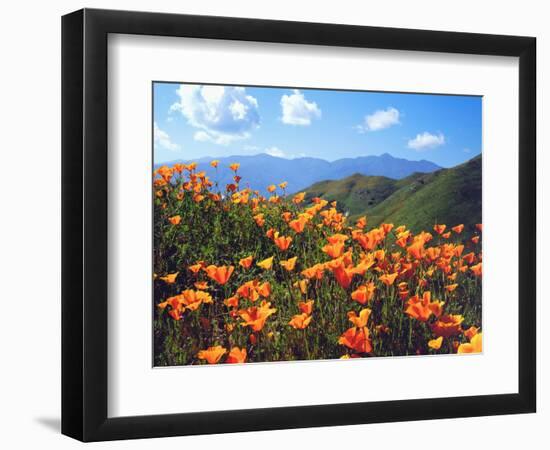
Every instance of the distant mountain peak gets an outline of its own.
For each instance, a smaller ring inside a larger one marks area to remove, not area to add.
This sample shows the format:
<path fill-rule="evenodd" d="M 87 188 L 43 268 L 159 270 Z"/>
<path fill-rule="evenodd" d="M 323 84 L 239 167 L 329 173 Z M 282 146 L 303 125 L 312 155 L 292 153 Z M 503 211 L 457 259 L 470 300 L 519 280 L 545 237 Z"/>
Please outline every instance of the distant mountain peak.
<path fill-rule="evenodd" d="M 338 180 L 355 174 L 362 175 L 386 177 L 392 179 L 402 179 L 416 172 L 429 173 L 441 168 L 437 165 L 428 161 L 410 161 L 406 159 L 396 158 L 387 152 L 379 156 L 373 155 L 360 156 L 353 158 L 342 158 L 331 162 L 320 158 L 312 157 L 303 157 L 292 159 L 283 158 L 263 153 L 251 155 L 234 155 L 226 157 L 203 157 L 198 159 L 180 160 L 156 164 L 155 168 L 165 164 L 198 162 L 198 170 L 206 172 L 209 177 L 221 186 L 232 182 L 233 173 L 227 167 L 232 163 L 240 163 L 239 174 L 245 184 L 253 189 L 265 192 L 267 186 L 285 181 L 288 182 L 287 193 L 297 192 L 322 180 Z M 217 171 L 210 166 L 210 162 L 215 159 L 220 161 Z"/>

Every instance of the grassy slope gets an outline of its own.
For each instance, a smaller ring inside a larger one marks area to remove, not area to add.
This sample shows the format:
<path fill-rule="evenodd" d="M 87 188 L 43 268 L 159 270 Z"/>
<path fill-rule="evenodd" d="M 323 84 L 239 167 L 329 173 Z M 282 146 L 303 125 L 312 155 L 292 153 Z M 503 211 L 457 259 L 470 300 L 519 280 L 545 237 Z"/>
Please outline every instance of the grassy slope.
<path fill-rule="evenodd" d="M 368 177 L 357 175 L 336 181 L 328 181 L 317 183 L 307 190 L 309 197 L 319 196 L 328 200 L 338 200 L 340 206 L 350 213 L 351 219 L 366 214 L 369 218 L 370 225 L 377 225 L 383 222 L 391 222 L 397 225 L 405 224 L 414 231 L 431 228 L 434 223 L 445 223 L 451 225 L 462 223 L 469 225 L 481 222 L 481 157 L 477 157 L 452 169 L 443 169 L 430 174 L 415 174 L 401 180 L 394 180 L 382 177 Z"/>
<path fill-rule="evenodd" d="M 313 185 L 307 189 L 307 198 L 308 200 L 314 197 L 321 197 L 330 201 L 337 200 L 340 205 L 352 215 L 358 214 L 371 207 L 378 204 L 395 192 L 398 188 L 395 180 L 389 178 L 377 176 L 364 176 L 359 174 L 355 174 L 351 176 L 337 181 L 329 180 L 320 182 Z"/>

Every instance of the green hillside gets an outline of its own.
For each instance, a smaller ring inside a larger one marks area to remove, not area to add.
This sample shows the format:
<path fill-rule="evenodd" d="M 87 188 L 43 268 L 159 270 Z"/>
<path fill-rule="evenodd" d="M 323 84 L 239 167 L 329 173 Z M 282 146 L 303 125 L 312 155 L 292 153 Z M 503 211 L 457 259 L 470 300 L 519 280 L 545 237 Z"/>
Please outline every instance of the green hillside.
<path fill-rule="evenodd" d="M 370 177 L 357 174 L 341 180 L 319 182 L 307 189 L 307 198 L 318 196 L 330 201 L 337 200 L 340 208 L 350 214 L 350 220 L 365 214 L 369 217 L 369 224 L 375 226 L 384 222 L 391 222 L 397 225 L 405 224 L 414 231 L 431 228 L 434 223 L 445 223 L 451 225 L 462 223 L 469 225 L 481 222 L 481 157 L 480 156 L 451 169 L 444 169 L 428 174 L 414 174 L 399 181 L 383 177 Z"/>

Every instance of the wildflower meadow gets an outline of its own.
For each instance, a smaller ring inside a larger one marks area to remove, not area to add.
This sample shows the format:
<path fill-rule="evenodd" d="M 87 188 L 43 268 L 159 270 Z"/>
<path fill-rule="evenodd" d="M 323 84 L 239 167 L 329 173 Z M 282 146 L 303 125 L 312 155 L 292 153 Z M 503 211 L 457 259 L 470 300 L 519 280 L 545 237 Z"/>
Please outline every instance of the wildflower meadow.
<path fill-rule="evenodd" d="M 459 223 L 434 223 L 426 230 L 414 233 L 403 223 L 385 223 L 370 227 L 368 215 L 349 220 L 337 204 L 318 197 L 309 198 L 305 192 L 289 193 L 285 181 L 266 187 L 265 192 L 250 189 L 240 176 L 238 162 L 223 168 L 216 159 L 209 164 L 218 173 L 230 171 L 233 182 L 219 185 L 217 176 L 209 177 L 193 163 L 158 167 L 153 174 L 154 229 L 153 265 L 154 361 L 156 366 L 216 364 L 381 357 L 392 356 L 478 353 L 482 351 L 482 250 L 482 223 L 469 227 Z"/>

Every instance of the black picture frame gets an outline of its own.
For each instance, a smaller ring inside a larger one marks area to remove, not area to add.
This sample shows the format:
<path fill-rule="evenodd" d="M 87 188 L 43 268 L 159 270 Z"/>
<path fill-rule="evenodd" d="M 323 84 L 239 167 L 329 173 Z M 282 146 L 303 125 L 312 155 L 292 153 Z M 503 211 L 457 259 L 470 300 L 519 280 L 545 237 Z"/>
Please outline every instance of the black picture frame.
<path fill-rule="evenodd" d="M 525 37 L 265 20 L 84 9 L 62 17 L 62 433 L 83 441 L 92 441 L 342 425 L 536 412 L 536 121 L 536 38 Z M 308 406 L 108 418 L 107 261 L 108 248 L 107 213 L 107 36 L 112 33 L 351 47 L 490 55 L 514 56 L 519 58 L 519 289 L 517 293 L 519 308 L 519 393 L 506 394 Z"/>

